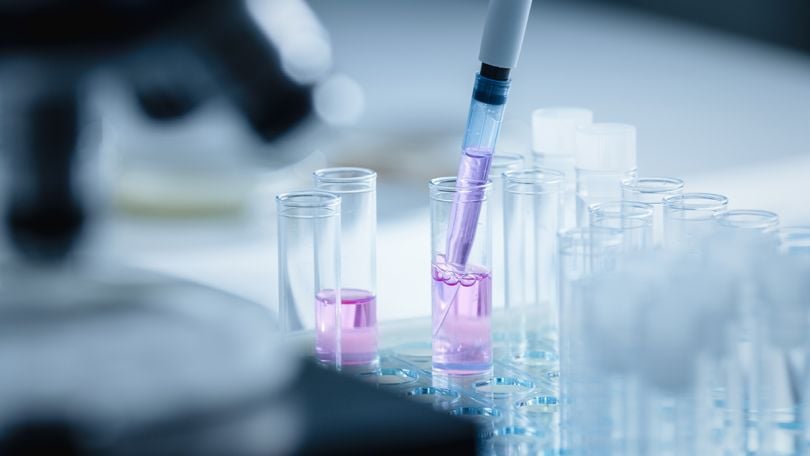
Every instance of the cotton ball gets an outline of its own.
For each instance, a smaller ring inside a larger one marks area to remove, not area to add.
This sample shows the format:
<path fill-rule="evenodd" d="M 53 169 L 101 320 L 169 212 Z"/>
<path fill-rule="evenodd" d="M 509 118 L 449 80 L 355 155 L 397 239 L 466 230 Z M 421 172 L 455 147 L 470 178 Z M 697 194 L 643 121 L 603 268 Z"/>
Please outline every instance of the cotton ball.
<path fill-rule="evenodd" d="M 687 304 L 689 297 L 684 288 L 679 288 L 660 293 L 656 297 L 654 303 L 645 309 L 642 328 L 642 348 L 639 360 L 643 375 L 654 385 L 669 391 L 681 391 L 687 389 L 691 383 L 694 373 L 694 362 L 697 355 L 697 339 L 694 332 L 696 315 L 691 306 Z"/>
<path fill-rule="evenodd" d="M 641 291 L 626 273 L 618 272 L 604 273 L 593 280 L 586 296 L 587 306 L 584 310 L 586 342 L 589 351 L 593 356 L 593 361 L 606 372 L 619 373 L 628 371 L 633 365 L 638 344 L 638 306 Z"/>
<path fill-rule="evenodd" d="M 790 257 L 774 256 L 763 262 L 766 266 L 762 267 L 759 274 L 760 296 L 761 304 L 757 310 L 760 316 L 758 320 L 764 323 L 771 342 L 777 346 L 786 349 L 798 347 L 804 342 L 807 325 L 808 307 L 810 303 L 810 268 Z"/>

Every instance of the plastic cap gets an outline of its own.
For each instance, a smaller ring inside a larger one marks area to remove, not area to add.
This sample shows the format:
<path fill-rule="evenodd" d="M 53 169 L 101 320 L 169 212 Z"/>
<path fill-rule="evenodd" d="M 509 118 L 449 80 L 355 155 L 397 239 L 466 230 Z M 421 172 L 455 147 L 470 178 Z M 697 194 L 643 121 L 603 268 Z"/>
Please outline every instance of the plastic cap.
<path fill-rule="evenodd" d="M 587 109 L 571 107 L 556 107 L 535 110 L 532 115 L 532 148 L 535 153 L 573 156 L 575 152 L 575 135 L 577 127 L 592 124 L 593 112 Z"/>
<path fill-rule="evenodd" d="M 489 6 L 480 49 L 479 60 L 483 63 L 502 68 L 514 68 L 517 64 L 529 15 L 532 0 L 491 0 Z"/>
<path fill-rule="evenodd" d="M 581 169 L 595 171 L 605 171 L 624 172 L 636 170 L 636 129 L 632 125 L 617 123 L 595 123 L 577 128 L 575 138 L 575 167 Z"/>

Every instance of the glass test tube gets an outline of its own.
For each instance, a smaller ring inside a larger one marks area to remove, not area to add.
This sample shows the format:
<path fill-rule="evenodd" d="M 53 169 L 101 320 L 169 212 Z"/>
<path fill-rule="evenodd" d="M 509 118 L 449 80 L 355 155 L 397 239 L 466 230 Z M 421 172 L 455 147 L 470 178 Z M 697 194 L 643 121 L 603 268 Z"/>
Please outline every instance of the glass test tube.
<path fill-rule="evenodd" d="M 799 379 L 798 401 L 802 408 L 798 410 L 797 422 L 802 426 L 802 433 L 799 437 L 799 450 L 795 454 L 806 454 L 810 449 L 810 423 L 808 419 L 810 415 L 810 367 L 807 355 L 810 353 L 810 340 L 805 329 L 801 333 L 802 340 L 798 348 L 791 350 L 789 359 L 793 368 L 793 377 Z M 810 226 L 780 227 L 778 234 L 780 252 L 794 262 L 794 267 L 803 269 L 804 274 L 810 272 Z M 810 311 L 805 307 L 797 319 L 800 326 L 805 326 L 810 316 Z M 800 300 L 807 301 L 806 293 L 798 295 Z M 782 286 L 778 290 L 782 293 Z"/>
<path fill-rule="evenodd" d="M 377 354 L 378 336 L 377 330 L 376 269 L 376 174 L 373 170 L 362 168 L 341 167 L 317 170 L 313 175 L 317 189 L 338 195 L 341 199 L 341 301 L 340 311 L 341 321 L 341 357 L 343 366 L 363 366 L 376 364 L 378 358 Z"/>
<path fill-rule="evenodd" d="M 521 154 L 495 154 L 492 158 L 490 175 L 492 184 L 492 189 L 489 198 L 489 209 L 491 220 L 493 247 L 492 269 L 495 273 L 492 279 L 493 301 L 493 308 L 503 308 L 505 304 L 505 274 L 504 251 L 505 247 L 503 221 L 503 195 L 504 181 L 502 173 L 523 168 L 524 158 Z"/>
<path fill-rule="evenodd" d="M 748 265 L 741 271 L 739 291 L 742 311 L 741 333 L 738 344 L 740 363 L 744 366 L 754 366 L 744 371 L 747 386 L 744 399 L 749 405 L 747 411 L 748 421 L 757 424 L 748 432 L 755 435 L 756 449 L 764 454 L 797 454 L 799 450 L 798 416 L 800 381 L 796 364 L 792 362 L 788 350 L 773 343 L 779 337 L 770 332 L 774 330 L 781 332 L 784 327 L 772 328 L 771 321 L 775 319 L 774 313 L 779 311 L 778 303 L 767 302 L 759 288 L 757 259 L 753 253 L 741 260 Z M 760 210 L 729 210 L 716 215 L 715 219 L 721 232 L 734 236 L 742 249 L 768 249 L 774 247 L 779 221 L 778 215 L 772 212 Z"/>
<path fill-rule="evenodd" d="M 577 128 L 575 137 L 576 145 L 575 161 L 577 204 L 577 226 L 588 226 L 588 208 L 595 203 L 622 200 L 622 180 L 636 177 L 636 128 L 630 125 L 615 123 L 596 123 Z"/>
<path fill-rule="evenodd" d="M 566 230 L 558 233 L 559 291 L 559 333 L 561 438 L 561 446 L 564 451 L 576 453 L 586 446 L 587 434 L 591 431 L 586 428 L 593 418 L 589 413 L 587 397 L 598 386 L 598 379 L 590 378 L 590 366 L 583 362 L 585 346 L 583 346 L 585 317 L 582 312 L 582 294 L 584 282 L 590 274 L 610 269 L 620 251 L 622 243 L 622 233 L 614 229 L 585 227 Z"/>
<path fill-rule="evenodd" d="M 340 325 L 336 324 L 340 319 L 340 306 L 333 305 L 340 297 L 340 197 L 330 193 L 319 191 L 299 191 L 276 196 L 278 215 L 279 317 L 282 331 L 286 334 L 302 330 L 315 330 L 315 355 L 320 362 L 338 367 L 342 364 L 340 347 L 341 337 Z"/>
<path fill-rule="evenodd" d="M 431 229 L 432 327 L 433 367 L 438 373 L 464 375 L 480 373 L 490 370 L 492 361 L 491 304 L 491 237 L 487 203 L 491 183 L 457 186 L 455 177 L 444 177 L 430 180 Z M 453 204 L 474 204 L 482 211 L 476 225 L 471 230 L 474 236 L 467 248 L 469 255 L 465 265 L 451 264 L 445 259 L 445 249 L 451 212 L 456 209 Z"/>
<path fill-rule="evenodd" d="M 506 303 L 511 332 L 510 353 L 514 359 L 525 359 L 525 354 L 536 348 L 530 346 L 532 341 L 557 340 L 558 325 L 557 294 L 557 268 L 556 263 L 557 237 L 560 215 L 560 197 L 564 184 L 564 175 L 559 171 L 535 168 L 504 173 L 504 207 L 503 220 L 505 240 L 506 270 Z"/>
<path fill-rule="evenodd" d="M 533 166 L 561 171 L 565 177 L 562 202 L 562 217 L 560 223 L 560 230 L 576 227 L 576 186 L 575 163 L 575 133 L 577 128 L 592 123 L 593 113 L 587 109 L 572 107 L 555 107 L 535 110 L 532 114 L 532 142 Z"/>
<path fill-rule="evenodd" d="M 648 178 L 627 179 L 622 182 L 622 199 L 626 201 L 646 203 L 652 205 L 654 210 L 653 221 L 653 245 L 658 248 L 663 244 L 664 234 L 663 236 L 664 224 L 663 216 L 664 210 L 664 199 L 668 197 L 679 195 L 683 193 L 684 182 L 680 179 L 664 177 L 646 177 Z"/>
<path fill-rule="evenodd" d="M 728 198 L 722 195 L 709 193 L 685 193 L 664 198 L 664 246 L 670 249 L 688 251 L 694 253 L 700 249 L 700 242 L 714 231 L 715 227 L 714 216 L 719 213 L 725 211 L 728 205 Z"/>
<path fill-rule="evenodd" d="M 622 234 L 623 252 L 639 252 L 652 248 L 654 208 L 650 204 L 635 202 L 615 201 L 595 204 L 589 208 L 590 214 L 589 218 L 592 227 L 610 228 L 620 230 Z"/>

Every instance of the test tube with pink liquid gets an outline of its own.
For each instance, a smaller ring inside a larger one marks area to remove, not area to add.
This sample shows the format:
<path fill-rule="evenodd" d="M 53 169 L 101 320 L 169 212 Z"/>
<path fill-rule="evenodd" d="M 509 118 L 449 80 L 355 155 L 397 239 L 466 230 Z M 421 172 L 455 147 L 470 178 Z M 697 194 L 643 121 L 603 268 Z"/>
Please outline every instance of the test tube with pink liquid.
<path fill-rule="evenodd" d="M 322 191 L 306 190 L 277 195 L 279 298 L 278 314 L 282 333 L 291 341 L 299 340 L 298 335 L 304 335 L 309 331 L 315 331 L 315 355 L 319 362 L 340 369 L 342 365 L 341 334 L 339 321 L 341 321 L 340 306 L 324 307 L 319 302 L 328 299 L 339 302 L 341 298 L 341 198 L 334 194 Z"/>
<path fill-rule="evenodd" d="M 372 367 L 378 364 L 377 296 L 376 283 L 376 173 L 371 169 L 351 167 L 338 167 L 318 170 L 314 172 L 315 187 L 319 190 L 338 195 L 341 199 L 341 287 L 339 300 L 333 289 L 319 290 L 316 299 L 316 313 L 330 315 L 335 314 L 335 306 L 339 307 L 339 332 L 341 336 L 341 359 L 344 367 Z M 324 328 L 325 339 L 332 340 L 330 334 L 337 328 Z"/>
<path fill-rule="evenodd" d="M 492 367 L 491 319 L 492 297 L 491 238 L 487 202 L 491 182 L 458 186 L 456 177 L 435 178 L 430 182 L 431 206 L 432 260 L 431 267 L 432 289 L 432 328 L 433 368 L 437 373 L 451 375 L 468 375 L 486 372 Z M 469 227 L 473 233 L 464 249 L 469 254 L 463 265 L 447 260 L 446 253 L 447 238 L 452 215 L 458 208 L 458 204 L 472 204 L 480 214 L 475 224 Z"/>

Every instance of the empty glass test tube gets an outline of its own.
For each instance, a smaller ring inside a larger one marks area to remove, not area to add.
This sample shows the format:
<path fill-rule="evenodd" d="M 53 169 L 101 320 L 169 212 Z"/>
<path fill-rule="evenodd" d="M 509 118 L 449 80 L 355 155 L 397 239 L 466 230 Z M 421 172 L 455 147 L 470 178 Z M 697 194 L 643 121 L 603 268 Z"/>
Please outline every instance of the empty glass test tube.
<path fill-rule="evenodd" d="M 625 201 L 646 203 L 651 205 L 654 209 L 653 220 L 653 245 L 658 248 L 663 244 L 664 216 L 664 199 L 668 197 L 679 195 L 683 193 L 684 182 L 680 179 L 664 177 L 642 177 L 635 179 L 627 179 L 622 182 L 622 199 Z"/>
<path fill-rule="evenodd" d="M 564 362 L 564 353 L 570 354 L 570 348 L 583 339 L 574 337 L 576 327 L 580 326 L 583 317 L 574 306 L 574 298 L 575 284 L 595 272 L 600 272 L 613 269 L 616 257 L 621 253 L 623 239 L 621 231 L 609 228 L 592 227 L 565 230 L 558 233 L 558 286 L 560 346 L 560 362 Z"/>
<path fill-rule="evenodd" d="M 278 215 L 279 317 L 282 330 L 287 335 L 303 330 L 315 330 L 315 353 L 318 361 L 341 368 L 341 354 L 340 307 L 333 304 L 341 299 L 340 274 L 340 197 L 330 193 L 315 190 L 286 193 L 276 197 Z"/>
<path fill-rule="evenodd" d="M 800 401 L 800 370 L 787 349 L 774 343 L 786 329 L 783 324 L 771 325 L 780 309 L 777 302 L 768 302 L 764 295 L 761 281 L 756 278 L 761 274 L 753 250 L 764 252 L 778 247 L 775 242 L 779 221 L 778 214 L 762 210 L 730 210 L 714 215 L 722 236 L 731 236 L 738 248 L 747 250 L 748 255 L 741 255 L 735 260 L 741 265 L 737 271 L 741 319 L 737 349 L 745 380 L 744 402 L 748 405 L 745 410 L 747 422 L 756 424 L 748 432 L 755 436 L 756 449 L 763 454 L 797 454 L 801 451 L 797 444 L 800 438 L 797 419 Z"/>
<path fill-rule="evenodd" d="M 493 308 L 501 308 L 505 306 L 505 274 L 504 251 L 505 247 L 503 221 L 503 203 L 504 181 L 503 173 L 509 171 L 516 170 L 523 167 L 524 159 L 523 155 L 517 154 L 496 154 L 492 156 L 490 172 L 490 179 L 492 183 L 492 189 L 489 198 L 489 212 L 491 217 L 492 237 L 493 246 L 492 269 L 496 273 L 492 279 L 493 301 Z"/>
<path fill-rule="evenodd" d="M 363 366 L 376 364 L 378 360 L 377 347 L 376 253 L 376 173 L 372 170 L 363 168 L 340 167 L 317 170 L 314 174 L 316 188 L 341 196 L 341 307 L 340 305 L 342 362 L 344 366 Z"/>
<path fill-rule="evenodd" d="M 575 164 L 575 135 L 577 127 L 592 124 L 593 112 L 587 109 L 572 107 L 552 107 L 534 110 L 532 114 L 532 144 L 533 166 L 540 168 L 553 169 L 564 173 L 564 179 L 562 205 L 562 214 L 560 224 L 560 230 L 576 227 L 576 187 Z"/>
<path fill-rule="evenodd" d="M 561 441 L 563 451 L 575 451 L 582 448 L 585 437 L 580 425 L 588 406 L 579 395 L 588 389 L 588 378 L 590 366 L 583 362 L 584 347 L 583 346 L 585 317 L 582 306 L 582 285 L 592 273 L 611 269 L 622 247 L 622 233 L 616 229 L 587 227 L 562 231 L 558 235 L 559 289 L 559 333 Z"/>
<path fill-rule="evenodd" d="M 591 227 L 610 228 L 620 230 L 622 234 L 622 244 L 624 252 L 637 252 L 647 250 L 652 247 L 654 209 L 652 205 L 638 202 L 616 201 L 595 204 L 589 208 Z"/>
<path fill-rule="evenodd" d="M 492 358 L 491 304 L 492 299 L 491 236 L 487 202 L 492 183 L 457 185 L 455 176 L 432 179 L 430 183 L 431 233 L 432 327 L 433 370 L 439 373 L 457 375 L 477 374 L 491 370 Z M 479 208 L 482 216 L 478 217 L 471 244 L 467 246 L 470 255 L 465 265 L 449 264 L 445 258 L 448 227 L 455 200 L 455 204 L 472 204 Z"/>
<path fill-rule="evenodd" d="M 556 340 L 558 328 L 557 293 L 557 268 L 556 264 L 557 236 L 560 218 L 560 198 L 564 184 L 564 175 L 559 171 L 536 168 L 504 172 L 504 207 L 503 220 L 505 240 L 506 270 L 506 302 L 510 332 L 510 353 L 513 359 L 524 359 L 527 351 L 534 350 L 529 341 L 542 340 Z"/>
<path fill-rule="evenodd" d="M 722 195 L 709 193 L 684 193 L 680 195 L 671 196 L 664 199 L 664 246 L 669 249 L 680 250 L 696 253 L 700 247 L 700 242 L 715 230 L 714 215 L 725 211 L 728 205 L 728 198 Z"/>
<path fill-rule="evenodd" d="M 588 226 L 588 208 L 594 204 L 610 201 L 618 201 L 622 199 L 622 180 L 636 177 L 636 128 L 631 125 L 616 123 L 595 123 L 577 128 L 575 137 L 576 145 L 575 163 L 577 203 L 577 226 Z"/>

